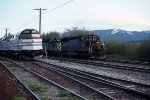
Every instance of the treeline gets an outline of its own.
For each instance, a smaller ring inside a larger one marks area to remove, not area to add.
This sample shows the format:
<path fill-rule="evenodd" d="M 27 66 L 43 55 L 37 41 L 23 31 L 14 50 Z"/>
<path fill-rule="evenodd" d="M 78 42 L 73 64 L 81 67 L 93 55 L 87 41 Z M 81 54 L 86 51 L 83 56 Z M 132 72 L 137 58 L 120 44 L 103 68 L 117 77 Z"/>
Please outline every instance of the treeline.
<path fill-rule="evenodd" d="M 150 40 L 145 41 L 131 42 L 123 42 L 113 41 L 109 41 L 105 42 L 106 48 L 107 49 L 106 52 L 106 57 L 110 59 L 114 59 L 127 60 L 134 60 L 145 61 L 149 61 L 150 63 Z"/>
<path fill-rule="evenodd" d="M 82 35 L 93 34 L 87 30 L 83 28 L 84 29 L 80 29 L 77 27 L 73 27 L 70 29 L 65 29 L 65 32 L 63 33 L 69 33 L 67 36 L 74 36 Z M 65 34 L 60 34 L 59 32 L 53 31 L 54 32 L 43 33 L 42 36 L 43 41 L 55 40 L 59 40 L 61 38 L 66 36 Z"/>
<path fill-rule="evenodd" d="M 42 40 L 45 41 L 55 40 L 59 40 L 61 37 L 60 33 L 55 31 L 53 32 L 43 33 L 42 36 Z"/>

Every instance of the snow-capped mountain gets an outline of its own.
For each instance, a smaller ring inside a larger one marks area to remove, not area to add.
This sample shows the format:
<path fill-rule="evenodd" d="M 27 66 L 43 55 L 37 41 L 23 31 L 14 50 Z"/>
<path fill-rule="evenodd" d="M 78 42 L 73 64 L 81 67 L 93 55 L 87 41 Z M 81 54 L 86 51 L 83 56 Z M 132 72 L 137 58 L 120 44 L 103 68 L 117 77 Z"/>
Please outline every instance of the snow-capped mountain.
<path fill-rule="evenodd" d="M 124 41 L 137 41 L 146 40 L 150 40 L 150 31 L 127 31 L 119 29 L 110 29 L 106 30 L 97 30 L 91 31 L 101 37 L 102 40 L 105 41 L 111 40 Z"/>

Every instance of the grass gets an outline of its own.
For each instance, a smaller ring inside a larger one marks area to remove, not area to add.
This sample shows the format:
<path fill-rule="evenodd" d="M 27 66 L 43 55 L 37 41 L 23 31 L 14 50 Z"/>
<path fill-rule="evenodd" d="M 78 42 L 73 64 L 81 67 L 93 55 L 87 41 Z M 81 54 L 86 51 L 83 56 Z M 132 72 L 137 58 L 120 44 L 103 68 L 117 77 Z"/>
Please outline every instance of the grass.
<path fill-rule="evenodd" d="M 46 92 L 47 91 L 46 88 L 38 84 L 34 83 L 31 83 L 30 82 L 29 87 L 32 91 L 39 92 Z"/>
<path fill-rule="evenodd" d="M 43 100 L 47 100 L 49 98 L 46 96 L 41 96 L 40 99 Z"/>
<path fill-rule="evenodd" d="M 26 100 L 26 98 L 21 96 L 15 96 L 15 98 L 14 96 L 12 100 Z"/>
<path fill-rule="evenodd" d="M 111 55 L 106 55 L 106 58 L 109 59 L 115 59 L 118 60 L 116 59 L 121 60 L 130 60 L 130 58 L 126 56 L 122 56 L 115 54 Z"/>
<path fill-rule="evenodd" d="M 81 100 L 79 98 L 74 96 L 72 99 L 73 100 Z"/>
<path fill-rule="evenodd" d="M 75 100 L 79 100 L 81 99 L 75 96 L 71 96 L 70 92 L 65 90 L 62 90 L 60 91 L 58 96 L 61 97 L 61 100 L 68 100 L 69 99 L 70 100 L 69 98 L 71 98 L 71 100 Z"/>
<path fill-rule="evenodd" d="M 67 90 L 63 90 L 59 92 L 59 97 L 66 97 L 70 95 L 70 92 L 66 91 Z"/>

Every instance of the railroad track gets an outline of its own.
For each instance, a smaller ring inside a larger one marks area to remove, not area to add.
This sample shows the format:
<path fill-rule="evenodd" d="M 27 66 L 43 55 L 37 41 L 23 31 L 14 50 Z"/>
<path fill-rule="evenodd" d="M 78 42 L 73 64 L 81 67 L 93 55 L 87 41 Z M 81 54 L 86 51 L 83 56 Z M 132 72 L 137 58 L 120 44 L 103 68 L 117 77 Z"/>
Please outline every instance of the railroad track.
<path fill-rule="evenodd" d="M 69 98 L 71 99 L 72 98 L 79 100 L 77 99 L 87 100 L 87 99 L 75 93 L 60 85 L 54 82 L 43 76 L 39 74 L 34 71 L 31 70 L 27 68 L 28 67 L 21 64 L 23 63 L 19 63 L 22 61 L 17 62 L 19 61 L 13 61 L 9 59 L 4 59 L 8 61 L 6 62 L 12 65 L 10 66 L 14 66 L 10 68 L 11 70 L 16 71 L 16 70 L 21 71 L 22 74 L 30 72 L 28 73 L 30 73 L 34 75 L 34 77 L 38 77 L 40 80 L 44 80 L 41 82 L 49 82 L 47 83 L 52 84 L 62 89 L 63 90 L 65 90 L 69 92 L 70 93 L 69 96 L 73 96 Z M 31 89 L 30 91 L 32 92 Z M 38 100 L 40 100 L 39 98 Z"/>
<path fill-rule="evenodd" d="M 37 94 L 35 94 L 30 90 L 32 89 L 30 89 L 18 78 L 16 76 L 8 67 L 6 67 L 3 61 L 0 61 L 0 63 L 9 73 L 10 71 L 10 74 L 14 77 L 16 81 L 15 80 L 15 85 L 13 82 L 14 86 L 18 86 L 16 84 L 18 83 L 20 88 L 21 86 L 24 90 L 25 93 L 25 90 L 28 94 L 28 97 L 25 99 L 36 100 L 40 100 L 40 98 L 35 95 Z M 9 84 L 11 84 L 10 82 Z M 6 88 L 6 87 L 5 86 L 5 88 Z M 9 89 L 9 91 L 10 91 L 10 90 Z M 19 95 L 20 95 L 20 94 L 19 93 Z M 15 96 L 15 95 L 14 94 L 14 96 Z"/>
<path fill-rule="evenodd" d="M 69 76 L 63 74 L 54 70 L 48 70 L 43 67 L 42 68 L 34 64 L 34 65 L 30 63 L 26 64 L 28 63 L 26 62 L 25 66 L 28 66 L 29 69 L 37 73 L 38 73 L 43 76 L 47 76 L 47 78 L 57 83 L 58 84 L 59 84 L 64 87 L 65 87 L 71 91 L 73 91 L 77 94 L 81 95 L 82 97 L 82 99 L 97 100 L 101 100 L 99 99 L 106 100 L 115 100 L 115 99 L 105 94 L 100 92 L 88 85 L 76 79 Z M 51 77 L 52 76 L 54 77 Z"/>
<path fill-rule="evenodd" d="M 64 59 L 65 60 L 70 59 L 83 60 L 97 61 L 99 61 L 111 63 L 116 63 L 129 64 L 139 65 L 150 66 L 150 62 L 144 62 L 138 61 L 124 60 L 110 59 L 94 58 L 82 58 L 72 57 L 74 58 L 68 57 L 63 57 L 62 61 Z M 52 56 L 51 56 L 47 58 L 54 59 L 60 59 L 60 57 Z"/>
<path fill-rule="evenodd" d="M 131 64 L 144 65 L 148 65 L 149 67 L 150 63 L 150 62 L 144 62 L 138 61 L 124 60 L 110 59 L 95 59 L 98 60 L 102 60 L 110 62 L 123 63 L 127 64 L 125 63 Z M 92 60 L 94 60 L 93 58 Z"/>
<path fill-rule="evenodd" d="M 95 61 L 81 60 L 82 62 L 80 63 L 80 59 L 78 62 L 78 59 L 64 59 L 64 58 L 60 60 L 60 59 L 56 58 L 52 59 L 54 58 L 51 59 L 47 59 L 47 61 L 49 60 L 50 63 L 54 64 L 54 62 L 57 62 L 56 65 L 62 65 L 60 64 L 66 65 L 65 63 L 71 62 L 70 63 L 68 66 L 68 67 L 72 65 L 74 66 L 72 67 L 77 69 L 84 70 L 85 70 L 92 73 L 96 73 L 101 75 L 115 78 L 122 80 L 127 80 L 133 82 L 135 82 L 139 84 L 139 83 L 145 85 L 143 84 L 148 85 L 150 85 L 150 77 L 149 79 L 150 74 L 146 69 L 149 68 L 150 68 L 149 66 L 140 66 L 142 65 L 135 66 L 137 65 L 130 66 L 130 65 L 129 63 L 129 67 L 131 67 L 133 68 L 133 71 L 131 68 L 131 70 L 127 68 L 125 66 L 127 66 L 128 68 L 128 64 L 125 64 L 125 65 L 121 63 L 121 64 L 122 65 L 118 64 L 123 67 L 122 68 L 116 67 L 118 66 L 114 66 L 117 64 L 113 62 L 113 63 L 108 62 L 106 63 L 102 61 Z M 141 71 L 137 70 L 134 70 L 134 66 L 135 67 L 141 67 L 143 69 L 144 67 L 144 71 L 142 70 L 143 71 L 139 70 Z M 97 65 L 94 63 L 93 62 L 99 63 L 99 62 L 101 63 Z M 38 58 L 41 59 L 43 62 L 44 60 L 44 59 L 42 60 L 42 58 Z M 91 62 L 89 65 L 88 62 Z M 55 60 L 53 59 L 57 59 Z M 73 62 L 75 63 L 72 63 Z M 145 71 L 146 70 L 146 73 Z"/>
<path fill-rule="evenodd" d="M 71 68 L 64 68 L 59 66 L 56 66 L 56 65 L 49 65 L 49 64 L 45 64 L 46 63 L 38 62 L 38 63 L 37 62 L 36 63 L 35 62 L 33 62 L 36 65 L 45 69 L 44 69 L 49 70 L 49 71 L 52 70 L 54 71 L 61 74 L 67 76 L 83 82 L 83 83 L 87 85 L 90 86 L 101 93 L 105 94 L 105 95 L 110 96 L 111 98 L 118 99 L 118 100 L 121 100 L 121 99 L 130 99 L 133 100 L 133 99 L 149 99 L 150 98 L 150 95 L 146 92 L 146 90 L 145 91 L 140 91 L 135 89 L 131 89 L 131 88 L 129 88 L 129 87 L 131 87 L 132 84 L 132 88 L 133 88 L 133 86 L 137 86 L 137 84 L 136 85 L 134 83 L 130 82 L 130 85 L 129 82 L 128 83 L 126 82 L 126 85 L 129 84 L 128 86 L 125 87 L 125 86 L 114 83 L 113 81 L 110 81 L 110 78 L 109 81 L 105 79 L 103 79 L 95 75 L 95 76 L 94 75 L 91 75 L 91 73 L 87 73 L 87 72 L 79 71 L 79 70 L 71 69 Z M 125 82 L 122 82 L 121 80 L 120 84 L 122 83 L 122 84 L 125 84 Z M 45 67 L 42 67 L 45 66 Z M 52 67 L 52 66 L 54 66 Z M 87 84 L 87 83 L 89 83 Z M 127 88 L 128 87 L 128 88 Z M 147 88 L 147 87 L 146 88 Z"/>
<path fill-rule="evenodd" d="M 144 91 L 136 90 L 137 89 L 132 89 L 135 85 L 137 88 L 137 84 L 131 84 L 132 82 L 128 86 L 127 84 L 129 84 L 129 81 L 128 83 L 120 82 L 118 84 L 114 83 L 113 79 L 105 79 L 99 76 L 97 76 L 93 74 L 82 71 L 69 68 L 65 68 L 58 66 L 54 65 L 50 65 L 47 63 L 46 63 L 35 61 L 32 62 L 32 64 L 30 60 L 30 62 L 14 62 L 17 64 L 33 72 L 42 76 L 44 76 L 44 73 L 48 75 L 47 79 L 50 79 L 56 82 L 62 86 L 65 86 L 70 89 L 69 90 L 73 91 L 74 89 L 75 93 L 76 94 L 80 94 L 83 100 L 84 99 L 97 99 L 95 100 L 103 99 L 118 100 L 127 99 L 131 100 L 136 99 L 148 100 L 150 97 L 150 95 L 147 93 L 145 88 Z M 68 82 L 71 86 L 76 87 L 76 89 L 68 86 Z M 125 84 L 127 85 L 126 87 L 122 85 L 118 85 L 120 84 Z M 53 79 L 49 76 L 55 76 L 54 79 Z M 76 82 L 74 84 L 73 86 L 72 82 Z M 67 83 L 65 83 L 64 79 L 65 81 L 66 79 Z M 63 83 L 64 83 L 66 84 L 62 84 Z M 132 85 L 132 88 L 131 87 Z"/>
<path fill-rule="evenodd" d="M 64 58 L 60 60 L 65 61 L 72 62 L 76 63 L 85 64 L 97 66 L 111 68 L 120 69 L 134 71 L 142 72 L 143 74 L 143 72 L 146 73 L 150 73 L 150 66 L 146 66 L 130 64 L 127 65 L 127 62 L 126 64 L 124 63 L 111 62 L 103 60 L 97 61 L 99 60 L 87 60 L 73 59 L 68 59 Z M 59 58 L 55 58 L 53 59 L 57 59 Z"/>

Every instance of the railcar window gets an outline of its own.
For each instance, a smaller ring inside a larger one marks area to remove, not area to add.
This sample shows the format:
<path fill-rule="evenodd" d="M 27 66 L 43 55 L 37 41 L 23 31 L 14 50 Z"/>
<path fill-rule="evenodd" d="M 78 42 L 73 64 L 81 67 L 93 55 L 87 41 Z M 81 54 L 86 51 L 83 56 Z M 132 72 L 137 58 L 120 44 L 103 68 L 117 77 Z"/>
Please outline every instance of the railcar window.
<path fill-rule="evenodd" d="M 33 31 L 31 32 L 33 33 L 39 33 L 35 30 Z"/>
<path fill-rule="evenodd" d="M 86 40 L 87 41 L 95 40 L 93 41 L 99 41 L 99 37 L 94 35 L 91 35 L 87 37 Z"/>
<path fill-rule="evenodd" d="M 94 39 L 93 40 L 99 41 L 101 39 L 97 36 L 94 36 Z"/>
<path fill-rule="evenodd" d="M 20 37 L 20 39 L 31 39 L 31 34 L 21 34 Z"/>
<path fill-rule="evenodd" d="M 34 38 L 40 38 L 40 34 L 32 34 L 30 35 Z"/>
<path fill-rule="evenodd" d="M 30 33 L 30 31 L 25 31 L 22 33 Z"/>
<path fill-rule="evenodd" d="M 29 39 L 40 38 L 40 34 L 21 34 L 20 37 L 20 39 Z"/>

